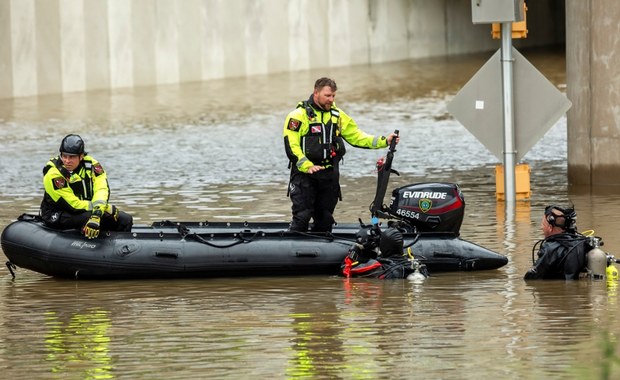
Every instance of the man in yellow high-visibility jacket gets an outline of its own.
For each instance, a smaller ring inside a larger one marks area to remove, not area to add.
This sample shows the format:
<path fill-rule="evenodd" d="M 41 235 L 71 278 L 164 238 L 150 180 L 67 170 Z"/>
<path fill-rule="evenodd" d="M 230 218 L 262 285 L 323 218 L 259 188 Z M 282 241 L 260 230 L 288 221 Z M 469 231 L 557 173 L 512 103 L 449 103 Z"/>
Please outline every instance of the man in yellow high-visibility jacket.
<path fill-rule="evenodd" d="M 131 231 L 133 220 L 132 216 L 120 210 L 115 206 L 108 203 L 109 193 L 109 187 L 106 174 L 100 163 L 84 151 L 84 142 L 80 136 L 71 134 L 64 137 L 61 143 L 58 156 L 49 160 L 43 170 L 43 181 L 45 192 L 40 209 L 42 219 L 50 227 L 60 229 L 80 229 L 85 236 L 91 239 L 98 236 L 100 230 Z"/>
<path fill-rule="evenodd" d="M 308 100 L 299 102 L 296 109 L 289 113 L 284 124 L 283 131 L 285 150 L 292 165 L 289 192 L 292 203 L 292 221 L 289 230 L 306 232 L 311 218 L 314 222 L 312 232 L 322 232 L 331 231 L 334 223 L 333 213 L 340 197 L 339 172 L 339 163 L 346 151 L 344 141 L 355 147 L 375 149 L 387 147 L 397 135 L 393 133 L 386 137 L 370 135 L 360 130 L 354 120 L 334 104 L 337 86 L 333 79 L 322 77 L 315 82 L 314 89 Z"/>

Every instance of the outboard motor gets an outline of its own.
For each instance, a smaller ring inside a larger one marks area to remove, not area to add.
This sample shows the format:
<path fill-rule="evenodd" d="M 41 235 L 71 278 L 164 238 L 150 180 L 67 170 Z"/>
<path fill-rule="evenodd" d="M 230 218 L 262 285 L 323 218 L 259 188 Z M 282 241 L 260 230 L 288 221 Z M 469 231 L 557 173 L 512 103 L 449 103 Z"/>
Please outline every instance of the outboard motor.
<path fill-rule="evenodd" d="M 458 185 L 453 183 L 419 183 L 397 188 L 393 190 L 390 204 L 387 212 L 394 217 L 404 220 L 413 226 L 420 232 L 451 232 L 458 236 L 464 215 L 465 201 Z"/>

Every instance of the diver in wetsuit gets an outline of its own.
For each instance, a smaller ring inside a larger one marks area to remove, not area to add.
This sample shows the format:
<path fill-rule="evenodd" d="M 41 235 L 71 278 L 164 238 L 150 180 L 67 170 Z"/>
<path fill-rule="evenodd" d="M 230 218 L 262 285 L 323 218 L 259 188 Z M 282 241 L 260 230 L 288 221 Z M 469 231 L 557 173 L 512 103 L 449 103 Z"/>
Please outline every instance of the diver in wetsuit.
<path fill-rule="evenodd" d="M 397 227 L 389 226 L 385 231 L 381 231 L 378 225 L 362 226 L 356 237 L 356 242 L 350 249 L 341 266 L 341 272 L 344 277 L 366 277 L 384 279 L 404 279 L 417 272 L 424 277 L 428 277 L 428 272 L 425 266 L 403 252 L 404 242 L 403 234 Z"/>
<path fill-rule="evenodd" d="M 573 207 L 567 208 L 552 205 L 546 207 L 541 222 L 541 228 L 545 238 L 534 245 L 531 256 L 540 243 L 538 257 L 531 268 L 527 271 L 524 277 L 525 280 L 540 279 L 555 279 L 576 280 L 580 278 L 580 274 L 585 270 L 587 263 L 586 253 L 593 248 L 589 245 L 590 240 L 585 236 L 577 232 L 576 225 L 576 213 Z"/>

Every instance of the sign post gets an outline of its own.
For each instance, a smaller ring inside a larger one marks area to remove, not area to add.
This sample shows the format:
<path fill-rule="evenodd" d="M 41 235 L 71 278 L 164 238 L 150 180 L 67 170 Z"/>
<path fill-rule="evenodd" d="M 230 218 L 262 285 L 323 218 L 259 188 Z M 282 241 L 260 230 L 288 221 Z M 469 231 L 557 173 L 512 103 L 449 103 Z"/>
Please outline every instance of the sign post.
<path fill-rule="evenodd" d="M 513 80 L 512 36 L 511 22 L 503 22 L 501 25 L 501 46 L 503 105 L 503 114 L 504 136 L 503 142 L 504 152 L 504 181 L 505 201 L 507 205 L 514 205 L 516 201 L 515 170 L 516 160 L 514 124 Z"/>

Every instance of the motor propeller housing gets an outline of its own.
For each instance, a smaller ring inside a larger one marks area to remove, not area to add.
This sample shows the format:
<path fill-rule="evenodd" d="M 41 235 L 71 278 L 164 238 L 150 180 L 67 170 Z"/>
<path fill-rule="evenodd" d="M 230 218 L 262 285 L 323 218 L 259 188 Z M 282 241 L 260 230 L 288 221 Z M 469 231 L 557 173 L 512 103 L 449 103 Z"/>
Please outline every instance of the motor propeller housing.
<path fill-rule="evenodd" d="M 390 203 L 386 211 L 393 217 L 404 220 L 415 227 L 420 232 L 451 232 L 458 235 L 464 214 L 465 202 L 463 195 L 458 185 L 453 183 L 420 183 L 407 185 L 393 190 Z"/>

